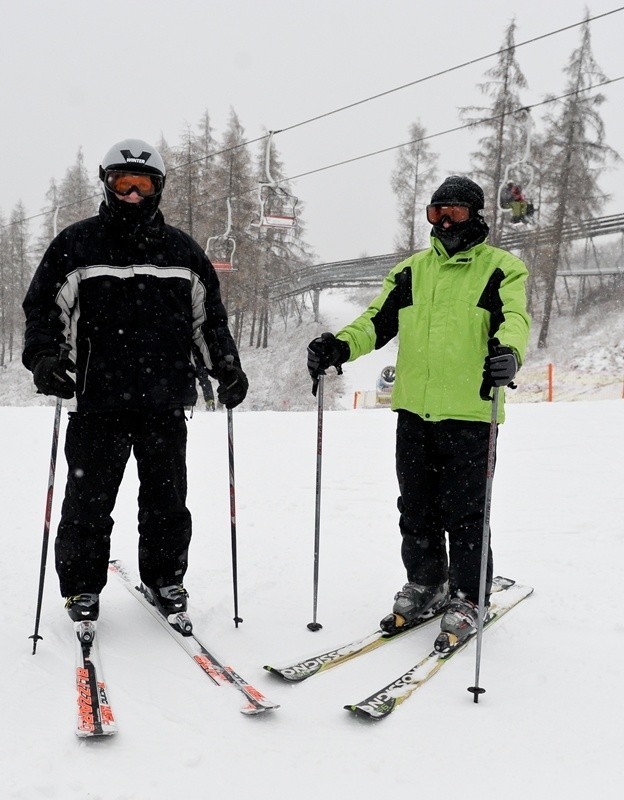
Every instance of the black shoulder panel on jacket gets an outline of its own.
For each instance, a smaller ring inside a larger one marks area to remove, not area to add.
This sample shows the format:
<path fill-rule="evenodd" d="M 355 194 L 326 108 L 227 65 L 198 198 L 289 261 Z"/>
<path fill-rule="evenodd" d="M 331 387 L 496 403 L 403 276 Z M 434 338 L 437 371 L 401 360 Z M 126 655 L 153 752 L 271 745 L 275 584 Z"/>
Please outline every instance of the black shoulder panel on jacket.
<path fill-rule="evenodd" d="M 490 338 L 494 337 L 503 321 L 503 317 L 502 308 L 503 304 L 500 295 L 500 286 L 505 276 L 502 269 L 497 268 L 492 274 L 478 302 L 477 306 L 490 312 L 491 316 L 491 321 L 489 333 Z"/>
<path fill-rule="evenodd" d="M 412 305 L 412 266 L 408 266 L 395 276 L 395 286 L 388 295 L 381 309 L 371 320 L 376 332 L 376 340 L 375 349 L 379 349 L 389 342 L 398 333 L 398 321 L 400 309 Z"/>

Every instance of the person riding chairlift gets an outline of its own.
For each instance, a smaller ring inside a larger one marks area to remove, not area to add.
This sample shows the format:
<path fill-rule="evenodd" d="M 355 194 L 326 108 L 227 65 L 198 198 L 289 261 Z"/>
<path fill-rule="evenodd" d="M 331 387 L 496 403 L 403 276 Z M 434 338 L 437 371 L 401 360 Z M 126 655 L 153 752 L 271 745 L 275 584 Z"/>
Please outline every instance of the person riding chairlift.
<path fill-rule="evenodd" d="M 533 204 L 526 199 L 522 192 L 522 187 L 509 180 L 501 192 L 501 207 L 505 209 L 511 209 L 512 214 L 510 222 L 516 224 L 521 222 L 528 223 L 534 212 Z"/>

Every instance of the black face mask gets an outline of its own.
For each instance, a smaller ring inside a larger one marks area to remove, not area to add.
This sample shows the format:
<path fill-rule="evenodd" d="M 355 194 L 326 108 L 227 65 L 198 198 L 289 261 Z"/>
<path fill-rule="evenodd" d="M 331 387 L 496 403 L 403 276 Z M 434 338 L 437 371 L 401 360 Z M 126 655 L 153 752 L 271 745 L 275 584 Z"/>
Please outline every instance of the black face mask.
<path fill-rule="evenodd" d="M 459 252 L 467 250 L 484 241 L 488 235 L 489 227 L 483 218 L 476 214 L 464 222 L 456 223 L 445 229 L 439 225 L 432 226 L 432 234 L 443 244 L 448 255 L 452 256 Z"/>
<path fill-rule="evenodd" d="M 110 215 L 111 220 L 118 226 L 133 230 L 144 225 L 149 225 L 155 218 L 160 200 L 160 195 L 145 198 L 139 203 L 130 203 L 119 200 L 113 192 L 105 187 L 106 201 Z"/>

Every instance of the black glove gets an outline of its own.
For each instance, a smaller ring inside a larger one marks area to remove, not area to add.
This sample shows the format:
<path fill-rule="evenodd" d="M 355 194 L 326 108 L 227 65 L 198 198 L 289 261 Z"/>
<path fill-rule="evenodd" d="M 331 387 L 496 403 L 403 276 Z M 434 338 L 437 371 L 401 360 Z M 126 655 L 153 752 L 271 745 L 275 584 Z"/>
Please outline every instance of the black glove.
<path fill-rule="evenodd" d="M 518 370 L 518 364 L 516 355 L 512 348 L 503 345 L 496 339 L 491 339 L 488 345 L 489 352 L 484 361 L 483 380 L 481 391 L 481 397 L 484 399 L 489 399 L 489 390 L 493 387 L 509 386 L 515 388 L 512 381 Z"/>
<path fill-rule="evenodd" d="M 216 374 L 218 382 L 217 394 L 219 402 L 227 407 L 227 409 L 232 409 L 242 403 L 246 396 L 248 389 L 248 380 L 241 367 L 236 365 L 232 356 L 227 356 L 225 359 L 219 362 L 218 369 Z"/>
<path fill-rule="evenodd" d="M 310 376 L 314 379 L 321 375 L 325 374 L 325 370 L 332 366 L 334 366 L 339 374 L 342 374 L 341 365 L 349 360 L 350 354 L 349 345 L 345 342 L 336 338 L 332 333 L 324 332 L 320 337 L 316 338 L 309 343 L 307 350 L 307 365 Z"/>
<path fill-rule="evenodd" d="M 312 394 L 316 395 L 319 375 L 324 375 L 326 370 L 331 366 L 335 367 L 338 374 L 342 374 L 341 365 L 350 359 L 350 349 L 347 343 L 338 339 L 331 332 L 325 332 L 310 342 L 307 348 L 307 366 L 309 373 L 313 380 Z"/>
<path fill-rule="evenodd" d="M 66 373 L 76 371 L 74 364 L 64 355 L 56 355 L 49 353 L 42 353 L 34 360 L 32 369 L 34 383 L 39 393 L 58 397 L 64 399 L 71 399 L 75 393 L 75 381 Z"/>

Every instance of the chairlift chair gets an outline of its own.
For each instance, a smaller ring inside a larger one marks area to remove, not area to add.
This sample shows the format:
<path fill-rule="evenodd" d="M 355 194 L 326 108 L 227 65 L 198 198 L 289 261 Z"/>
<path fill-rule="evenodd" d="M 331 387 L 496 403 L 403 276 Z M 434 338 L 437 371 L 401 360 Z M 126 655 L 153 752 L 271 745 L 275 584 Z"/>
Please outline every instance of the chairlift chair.
<path fill-rule="evenodd" d="M 291 229 L 297 225 L 296 208 L 299 199 L 292 195 L 281 186 L 271 175 L 270 168 L 271 144 L 274 132 L 270 131 L 268 137 L 265 155 L 265 166 L 266 180 L 259 183 L 260 219 L 258 224 L 262 227 L 269 227 L 285 229 Z"/>
<path fill-rule="evenodd" d="M 226 198 L 227 208 L 227 227 L 225 233 L 213 236 L 208 239 L 205 252 L 216 271 L 236 271 L 237 267 L 235 263 L 234 256 L 236 249 L 236 242 L 234 238 L 231 234 L 232 221 L 231 202 L 229 197 Z"/>
<path fill-rule="evenodd" d="M 530 156 L 533 122 L 530 115 L 529 107 L 518 110 L 514 115 L 514 122 L 524 136 L 524 152 L 520 158 L 506 166 L 502 182 L 499 188 L 497 199 L 499 209 L 503 212 L 511 212 L 511 222 L 527 222 L 529 217 L 533 216 L 534 208 L 533 203 L 528 199 L 527 190 L 533 182 L 534 168 L 530 160 Z M 517 200 L 512 196 L 511 187 L 522 188 L 524 200 L 520 206 Z"/>
<path fill-rule="evenodd" d="M 233 237 L 229 236 L 218 235 L 209 238 L 207 244 L 206 253 L 212 265 L 216 271 L 235 271 L 238 269 L 235 263 L 234 256 L 236 248 L 236 243 Z"/>
<path fill-rule="evenodd" d="M 260 206 L 260 226 L 265 227 L 284 228 L 289 229 L 295 227 L 297 222 L 296 215 L 296 208 L 298 199 L 276 184 L 260 184 L 259 190 Z"/>

